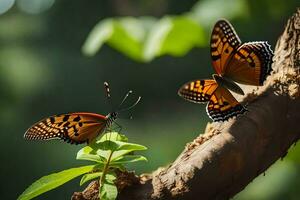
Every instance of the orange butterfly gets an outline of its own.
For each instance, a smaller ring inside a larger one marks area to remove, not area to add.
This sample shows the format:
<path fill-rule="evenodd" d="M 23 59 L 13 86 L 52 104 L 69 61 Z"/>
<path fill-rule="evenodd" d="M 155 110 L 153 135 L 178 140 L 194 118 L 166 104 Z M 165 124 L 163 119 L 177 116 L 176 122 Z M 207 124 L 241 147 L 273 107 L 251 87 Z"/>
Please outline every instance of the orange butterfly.
<path fill-rule="evenodd" d="M 131 109 L 140 101 L 141 97 L 139 97 L 135 103 L 129 107 L 121 110 L 112 112 L 105 116 L 99 114 L 84 112 L 78 112 L 66 114 L 51 116 L 42 120 L 38 122 L 28 129 L 24 135 L 24 139 L 35 140 L 43 140 L 58 139 L 62 139 L 67 142 L 73 144 L 80 144 L 85 142 L 89 143 L 95 139 L 99 134 L 103 133 L 114 123 L 118 116 L 119 112 Z M 103 82 L 108 100 L 110 100 L 110 92 L 109 87 L 107 82 Z M 119 109 L 132 92 L 133 91 L 129 91 L 125 96 L 119 106 Z"/>
<path fill-rule="evenodd" d="M 238 36 L 229 22 L 223 19 L 218 21 L 214 26 L 211 37 L 211 50 L 212 64 L 216 74 L 213 74 L 213 79 L 200 80 L 196 80 L 186 83 L 179 90 L 177 94 L 187 100 L 196 103 L 203 103 L 208 102 L 206 109 L 209 117 L 214 121 L 224 121 L 232 117 L 244 113 L 246 110 L 232 95 L 229 90 L 239 94 L 244 95 L 243 91 L 235 82 L 245 84 L 258 86 L 263 85 L 263 82 L 272 70 L 271 66 L 272 62 L 273 53 L 268 43 L 264 41 L 254 42 L 250 42 L 242 44 Z"/>

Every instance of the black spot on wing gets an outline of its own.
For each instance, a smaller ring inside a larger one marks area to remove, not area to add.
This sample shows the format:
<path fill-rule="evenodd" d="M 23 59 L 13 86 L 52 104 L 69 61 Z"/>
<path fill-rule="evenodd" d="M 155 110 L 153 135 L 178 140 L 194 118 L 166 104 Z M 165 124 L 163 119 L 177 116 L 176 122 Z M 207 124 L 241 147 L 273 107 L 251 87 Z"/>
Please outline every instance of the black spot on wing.
<path fill-rule="evenodd" d="M 221 57 L 221 55 L 213 55 L 211 56 L 213 61 L 219 60 Z"/>
<path fill-rule="evenodd" d="M 50 121 L 52 125 L 55 121 L 55 118 L 54 117 L 50 117 Z"/>
<path fill-rule="evenodd" d="M 70 125 L 70 122 L 67 122 L 62 126 L 67 127 Z"/>
<path fill-rule="evenodd" d="M 78 122 L 82 119 L 80 118 L 82 117 L 78 116 L 77 117 L 73 119 L 73 121 Z"/>
<path fill-rule="evenodd" d="M 68 120 L 70 116 L 71 115 L 65 115 L 63 118 L 64 123 L 65 122 L 68 121 Z"/>

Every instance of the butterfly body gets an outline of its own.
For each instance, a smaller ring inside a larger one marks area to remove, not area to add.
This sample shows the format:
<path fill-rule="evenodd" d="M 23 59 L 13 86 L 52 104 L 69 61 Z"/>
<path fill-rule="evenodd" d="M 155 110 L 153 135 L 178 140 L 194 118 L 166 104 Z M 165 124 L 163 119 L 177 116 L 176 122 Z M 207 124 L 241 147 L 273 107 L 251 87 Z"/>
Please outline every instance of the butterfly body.
<path fill-rule="evenodd" d="M 88 143 L 92 141 L 115 121 L 117 117 L 117 112 L 113 112 L 105 116 L 98 114 L 94 113 L 82 112 L 73 113 L 58 115 L 51 116 L 40 121 L 35 124 L 27 130 L 24 136 L 26 139 L 35 140 L 40 140 L 61 139 L 72 144 L 79 144 L 87 142 Z"/>
<path fill-rule="evenodd" d="M 263 85 L 266 78 L 272 70 L 271 66 L 272 62 L 273 53 L 268 43 L 263 41 L 257 42 L 250 42 L 242 44 L 241 41 L 230 23 L 223 19 L 216 23 L 213 29 L 211 37 L 211 51 L 212 65 L 216 73 L 213 75 L 213 79 L 194 80 L 183 85 L 178 91 L 179 96 L 189 101 L 196 103 L 208 103 L 206 109 L 208 116 L 214 121 L 224 121 L 230 118 L 244 113 L 246 110 L 233 96 L 230 91 L 234 92 L 241 95 L 245 95 L 243 91 L 237 83 L 258 86 Z"/>
<path fill-rule="evenodd" d="M 229 78 L 217 75 L 218 74 L 213 74 L 213 78 L 217 83 L 219 86 L 224 87 L 238 94 L 243 95 L 244 95 L 244 93 L 242 89 L 233 81 Z"/>

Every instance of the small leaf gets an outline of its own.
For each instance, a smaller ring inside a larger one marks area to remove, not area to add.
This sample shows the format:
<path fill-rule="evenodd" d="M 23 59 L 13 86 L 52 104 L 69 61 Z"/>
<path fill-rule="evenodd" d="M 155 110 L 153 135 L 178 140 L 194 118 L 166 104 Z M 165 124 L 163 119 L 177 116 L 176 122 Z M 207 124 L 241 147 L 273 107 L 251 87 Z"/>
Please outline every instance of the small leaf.
<path fill-rule="evenodd" d="M 127 154 L 134 151 L 142 150 L 146 150 L 147 148 L 145 146 L 137 144 L 131 143 L 127 143 L 118 141 L 115 143 L 117 143 L 119 147 L 114 151 L 112 157 L 111 156 L 111 161 L 113 161 L 117 159 L 119 159 L 119 157 Z"/>
<path fill-rule="evenodd" d="M 94 145 L 94 149 L 96 150 L 98 149 L 105 150 L 109 151 L 107 150 L 113 151 L 119 148 L 119 146 L 117 142 L 122 142 L 120 141 L 106 140 L 102 142 L 98 142 Z"/>
<path fill-rule="evenodd" d="M 111 172 L 107 174 L 106 173 L 106 178 L 105 178 L 108 182 L 112 183 L 114 183 L 112 182 L 116 180 L 116 176 L 115 173 Z"/>
<path fill-rule="evenodd" d="M 116 142 L 107 140 L 106 141 L 100 142 L 93 145 L 94 150 L 98 156 L 102 157 L 106 161 L 108 160 L 111 153 L 112 152 L 118 149 L 119 145 Z"/>
<path fill-rule="evenodd" d="M 107 160 L 111 152 L 111 151 L 115 153 L 117 151 L 121 151 L 126 150 L 121 154 L 126 153 L 128 153 L 134 151 L 142 150 L 146 150 L 147 149 L 145 146 L 133 143 L 124 142 L 118 141 L 103 141 L 105 142 L 100 142 L 94 145 L 94 148 L 99 150 L 96 151 L 98 155 L 106 159 Z"/>
<path fill-rule="evenodd" d="M 121 157 L 132 152 L 134 151 L 132 150 L 117 150 L 119 151 L 115 151 L 112 156 L 111 159 L 111 161 L 114 161 L 123 158 Z"/>
<path fill-rule="evenodd" d="M 108 160 L 111 153 L 111 150 L 106 150 L 98 149 L 97 151 L 97 155 L 101 156 L 101 157 L 105 158 L 105 162 Z"/>
<path fill-rule="evenodd" d="M 97 172 L 93 173 L 90 173 L 83 175 L 80 182 L 80 186 L 81 186 L 85 183 L 89 181 L 97 178 L 101 176 L 102 176 L 102 172 Z"/>
<path fill-rule="evenodd" d="M 107 132 L 109 133 L 105 133 L 101 138 L 101 139 L 96 142 L 97 143 L 103 142 L 108 140 L 111 141 L 120 141 L 127 142 L 128 140 L 128 139 L 125 135 L 117 133 L 118 132 Z"/>
<path fill-rule="evenodd" d="M 94 150 L 89 146 L 87 146 L 78 151 L 76 159 L 79 160 L 85 160 L 92 161 L 100 163 L 103 163 L 103 159 L 98 155 L 96 154 L 98 153 L 92 151 Z"/>
<path fill-rule="evenodd" d="M 116 185 L 114 184 L 112 179 L 108 178 L 106 178 L 104 182 L 103 182 L 101 186 L 100 184 L 99 195 L 101 200 L 115 200 L 117 197 L 118 193 Z M 106 175 L 106 176 L 107 177 L 109 174 Z"/>
<path fill-rule="evenodd" d="M 111 162 L 111 164 L 124 164 L 136 162 L 141 161 L 147 161 L 146 157 L 139 155 L 126 155 L 124 156 L 123 156 L 119 159 Z"/>
<path fill-rule="evenodd" d="M 140 150 L 147 150 L 147 147 L 144 146 L 139 144 L 125 142 L 117 141 L 115 142 L 118 146 L 117 150 L 131 150 L 135 151 Z"/>
<path fill-rule="evenodd" d="M 43 177 L 36 181 L 25 190 L 18 198 L 18 200 L 28 200 L 33 198 L 39 195 L 55 188 L 75 178 L 80 175 L 84 174 L 91 171 L 95 168 L 95 165 L 90 165 L 88 166 L 81 167 L 75 168 L 73 168 L 56 173 L 51 174 Z"/>

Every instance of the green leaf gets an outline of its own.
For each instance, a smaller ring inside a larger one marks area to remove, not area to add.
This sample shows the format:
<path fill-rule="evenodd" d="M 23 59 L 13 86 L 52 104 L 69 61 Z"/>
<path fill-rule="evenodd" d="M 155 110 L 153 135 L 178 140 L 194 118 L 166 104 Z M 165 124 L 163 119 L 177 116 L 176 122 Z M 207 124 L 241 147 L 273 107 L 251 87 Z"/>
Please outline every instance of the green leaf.
<path fill-rule="evenodd" d="M 105 158 L 105 162 L 108 160 L 111 153 L 111 150 L 107 150 L 99 149 L 97 151 L 97 155 L 101 156 L 101 157 Z"/>
<path fill-rule="evenodd" d="M 163 42 L 172 28 L 172 24 L 170 19 L 168 18 L 163 18 L 155 24 L 150 32 L 148 37 L 145 43 L 144 49 L 143 56 L 146 61 L 149 61 L 152 60 L 157 54 L 158 56 Z"/>
<path fill-rule="evenodd" d="M 104 140 L 104 142 L 98 142 L 98 141 L 83 148 L 77 153 L 77 159 L 81 160 L 85 160 L 94 161 L 99 163 L 103 163 L 107 161 L 111 151 L 112 151 L 119 147 L 118 146 L 115 142 L 107 140 Z"/>
<path fill-rule="evenodd" d="M 115 180 L 115 179 L 114 175 L 110 174 L 106 174 L 106 177 L 104 181 L 100 187 L 99 191 L 100 191 L 99 195 L 101 200 L 115 200 L 117 197 L 118 193 L 117 188 L 113 181 Z"/>
<path fill-rule="evenodd" d="M 102 176 L 102 172 L 97 172 L 93 173 L 90 173 L 83 175 L 80 181 L 80 186 L 81 186 L 85 183 L 89 181 L 97 178 L 101 176 Z"/>
<path fill-rule="evenodd" d="M 123 18 L 119 18 L 115 19 L 115 29 L 114 33 L 108 42 L 111 46 L 128 56 L 135 60 L 139 61 L 143 61 L 143 43 L 147 34 L 147 30 L 148 26 L 152 24 L 151 22 L 155 19 L 154 18 L 148 17 L 135 18 L 133 17 L 121 17 Z"/>
<path fill-rule="evenodd" d="M 121 157 L 119 157 L 121 158 L 111 162 L 111 164 L 116 164 L 116 165 L 120 164 L 124 164 L 136 162 L 141 161 L 147 161 L 146 157 L 139 155 L 126 155 Z"/>
<path fill-rule="evenodd" d="M 117 150 L 131 150 L 135 151 L 140 150 L 147 150 L 147 147 L 144 146 L 139 144 L 125 142 L 117 141 L 115 142 L 118 146 Z"/>
<path fill-rule="evenodd" d="M 133 59 L 138 61 L 142 61 L 142 42 L 144 39 L 145 34 L 144 30 L 143 25 L 138 19 L 130 17 L 123 17 L 125 18 L 109 19 L 105 20 L 98 23 L 91 32 L 83 46 L 82 50 L 86 55 L 91 56 L 95 54 L 101 47 L 107 41 L 109 45 L 120 51 L 129 57 Z"/>
<path fill-rule="evenodd" d="M 112 156 L 111 159 L 111 161 L 114 161 L 122 158 L 122 156 L 123 156 L 130 153 L 134 151 L 135 150 L 117 150 L 119 151 L 115 151 Z"/>
<path fill-rule="evenodd" d="M 90 146 L 86 146 L 82 148 L 82 149 L 78 151 L 76 159 L 79 160 L 85 160 L 92 161 L 100 163 L 103 163 L 103 158 L 102 158 L 95 152 L 94 151 Z"/>
<path fill-rule="evenodd" d="M 93 152 L 90 153 L 96 154 L 100 157 L 104 159 L 104 163 L 105 162 L 109 159 L 109 157 L 112 151 L 114 151 L 118 148 L 118 144 L 115 143 L 117 142 L 106 140 L 105 141 L 93 144 Z"/>
<path fill-rule="evenodd" d="M 172 28 L 163 42 L 160 50 L 159 55 L 169 54 L 175 56 L 180 56 L 185 55 L 188 51 L 194 47 L 197 47 L 206 45 L 205 34 L 203 28 L 195 21 L 193 19 L 186 16 L 180 16 L 178 17 L 174 17 L 170 20 L 172 20 Z"/>
<path fill-rule="evenodd" d="M 95 168 L 96 165 L 91 165 L 82 167 L 74 168 L 73 168 L 49 175 L 43 177 L 36 181 L 23 192 L 18 198 L 18 200 L 28 200 L 33 198 L 39 195 L 55 188 L 75 178 L 80 175 L 84 174 L 91 171 Z"/>
<path fill-rule="evenodd" d="M 134 151 L 142 150 L 146 150 L 147 148 L 145 146 L 137 144 L 131 143 L 119 142 L 115 142 L 118 143 L 119 148 L 114 151 L 112 157 L 111 156 L 111 161 L 113 161 L 120 158 L 120 156 L 122 156 Z"/>
<path fill-rule="evenodd" d="M 88 160 L 95 161 L 102 164 L 106 163 L 112 151 L 111 162 L 117 160 L 124 159 L 121 163 L 110 163 L 110 167 L 117 168 L 124 170 L 122 163 L 135 162 L 141 160 L 145 160 L 147 159 L 141 156 L 136 156 L 130 157 L 134 161 L 127 160 L 126 161 L 124 157 L 125 155 L 135 151 L 142 150 L 146 150 L 147 148 L 145 146 L 133 143 L 123 142 L 129 139 L 122 135 L 115 132 L 107 133 L 101 137 L 98 141 L 95 141 L 91 146 L 85 147 L 78 152 L 77 159 L 83 159 Z M 127 159 L 130 159 L 128 156 Z"/>
<path fill-rule="evenodd" d="M 111 183 L 114 183 L 112 182 L 116 180 L 116 174 L 113 172 L 109 172 L 111 173 L 107 173 L 105 178 L 106 180 L 107 181 Z"/>
<path fill-rule="evenodd" d="M 83 175 L 80 182 L 80 186 L 81 186 L 85 183 L 94 179 L 101 177 L 103 173 L 101 172 L 93 172 L 95 173 L 90 173 Z M 106 174 L 106 178 L 108 182 L 109 180 L 112 184 L 113 182 L 116 178 L 116 175 L 115 174 L 111 172 L 112 173 Z"/>
<path fill-rule="evenodd" d="M 124 142 L 120 141 L 103 141 L 105 142 L 100 142 L 95 145 L 96 149 L 104 150 L 109 151 L 126 150 L 146 150 L 147 148 L 145 146 L 133 143 Z"/>
<path fill-rule="evenodd" d="M 93 147 L 96 151 L 98 156 L 105 158 L 107 161 L 112 150 L 113 152 L 113 154 L 111 160 L 113 160 L 125 154 L 127 154 L 133 151 L 144 150 L 148 149 L 145 146 L 137 144 L 119 141 L 108 141 L 107 139 L 107 141 L 96 143 Z"/>
<path fill-rule="evenodd" d="M 90 33 L 82 48 L 83 53 L 88 56 L 93 56 L 101 47 L 113 34 L 114 29 L 113 24 L 113 19 L 105 19 L 97 24 Z"/>
<path fill-rule="evenodd" d="M 181 56 L 185 55 L 188 51 L 194 47 L 206 45 L 205 33 L 202 27 L 195 21 L 187 16 L 180 16 L 174 17 L 168 16 L 163 18 L 154 26 L 149 35 L 145 44 L 144 53 L 144 57 L 146 61 L 150 61 L 156 56 L 160 56 L 165 54 L 169 54 L 175 56 Z"/>
<path fill-rule="evenodd" d="M 103 142 L 108 140 L 111 141 L 120 141 L 127 142 L 128 140 L 128 139 L 125 135 L 117 133 L 118 132 L 107 132 L 109 133 L 105 133 L 101 138 L 101 139 L 96 142 L 97 143 Z"/>

